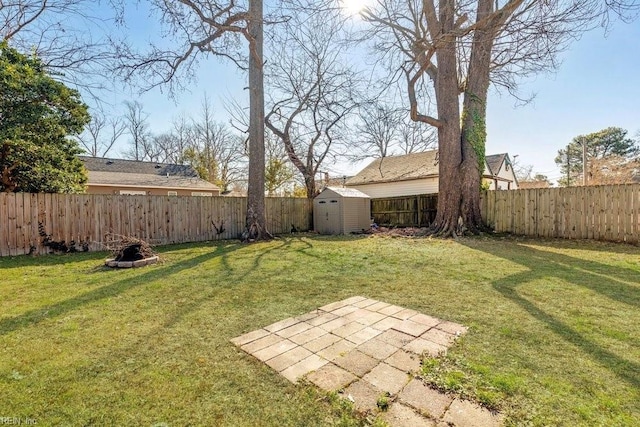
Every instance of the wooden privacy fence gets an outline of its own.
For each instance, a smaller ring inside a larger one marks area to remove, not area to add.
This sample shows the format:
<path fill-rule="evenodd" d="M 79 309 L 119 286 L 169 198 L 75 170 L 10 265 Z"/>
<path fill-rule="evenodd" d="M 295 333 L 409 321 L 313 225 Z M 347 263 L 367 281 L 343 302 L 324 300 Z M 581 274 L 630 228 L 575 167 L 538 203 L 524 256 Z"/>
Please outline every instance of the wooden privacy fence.
<path fill-rule="evenodd" d="M 48 248 L 43 246 L 39 228 L 57 242 L 75 242 L 79 249 L 84 242 L 90 250 L 102 250 L 106 235 L 113 234 L 140 238 L 155 244 L 166 244 L 238 238 L 244 230 L 247 200 L 241 197 L 205 197 L 56 194 L 0 193 L 0 256 L 48 252 Z M 266 217 L 268 230 L 274 234 L 289 233 L 293 227 L 300 231 L 310 230 L 313 201 L 301 198 L 266 198 Z"/>
<path fill-rule="evenodd" d="M 400 197 L 373 199 L 371 201 L 371 214 L 376 224 L 388 226 L 399 226 L 403 227 L 414 226 L 428 226 L 434 221 L 437 209 L 437 194 L 426 194 Z"/>
<path fill-rule="evenodd" d="M 483 219 L 498 232 L 502 232 L 541 237 L 553 237 L 575 239 L 590 239 L 636 243 L 640 242 L 640 184 L 591 186 L 580 187 L 491 191 L 483 194 L 482 205 Z"/>

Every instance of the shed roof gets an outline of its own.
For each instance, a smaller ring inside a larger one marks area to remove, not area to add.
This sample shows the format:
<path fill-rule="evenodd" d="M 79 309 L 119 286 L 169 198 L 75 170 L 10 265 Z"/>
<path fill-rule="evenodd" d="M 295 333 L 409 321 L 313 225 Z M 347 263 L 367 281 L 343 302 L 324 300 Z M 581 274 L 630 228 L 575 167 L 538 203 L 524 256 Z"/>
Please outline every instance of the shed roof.
<path fill-rule="evenodd" d="M 326 192 L 332 192 L 340 196 L 348 198 L 369 198 L 368 195 L 356 189 L 351 188 L 337 187 L 326 187 L 318 196 Z"/>
<path fill-rule="evenodd" d="M 353 185 L 375 183 L 392 182 L 416 179 L 438 175 L 438 150 L 432 150 L 423 152 L 397 156 L 389 156 L 382 158 L 376 159 L 356 175 L 347 181 L 347 185 Z"/>

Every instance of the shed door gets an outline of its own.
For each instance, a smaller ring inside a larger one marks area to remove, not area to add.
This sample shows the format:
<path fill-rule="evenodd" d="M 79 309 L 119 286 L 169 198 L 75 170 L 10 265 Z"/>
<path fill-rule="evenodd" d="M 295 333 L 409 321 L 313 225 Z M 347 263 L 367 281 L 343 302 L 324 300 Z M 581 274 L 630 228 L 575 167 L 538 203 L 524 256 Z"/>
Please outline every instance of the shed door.
<path fill-rule="evenodd" d="M 337 199 L 320 200 L 318 206 L 317 232 L 321 234 L 340 234 L 341 230 L 340 224 L 339 203 Z"/>

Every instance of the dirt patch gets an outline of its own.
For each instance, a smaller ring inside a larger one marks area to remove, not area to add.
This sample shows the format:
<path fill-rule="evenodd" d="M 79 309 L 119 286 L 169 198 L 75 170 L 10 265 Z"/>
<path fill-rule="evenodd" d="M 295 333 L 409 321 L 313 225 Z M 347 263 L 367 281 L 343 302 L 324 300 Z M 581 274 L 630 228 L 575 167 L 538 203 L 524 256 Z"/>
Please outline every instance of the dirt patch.
<path fill-rule="evenodd" d="M 365 233 L 368 234 L 393 237 L 424 237 L 430 235 L 430 231 L 428 227 L 410 227 L 396 228 L 378 227 L 376 228 L 372 228 Z"/>

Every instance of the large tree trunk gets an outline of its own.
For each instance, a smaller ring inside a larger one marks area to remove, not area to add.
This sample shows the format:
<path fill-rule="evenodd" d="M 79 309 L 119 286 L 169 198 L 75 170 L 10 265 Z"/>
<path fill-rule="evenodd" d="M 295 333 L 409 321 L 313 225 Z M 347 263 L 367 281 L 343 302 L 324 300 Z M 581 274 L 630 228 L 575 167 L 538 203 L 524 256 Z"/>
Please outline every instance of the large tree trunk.
<path fill-rule="evenodd" d="M 485 163 L 486 135 L 486 110 L 487 96 L 490 78 L 491 52 L 495 35 L 493 30 L 478 29 L 474 34 L 463 104 L 461 140 L 463 157 L 461 170 L 462 202 L 462 221 L 464 226 L 469 232 L 476 233 L 484 227 L 481 216 L 480 205 L 480 195 L 481 181 Z M 479 0 L 478 5 L 476 23 L 486 18 L 493 10 L 492 0 Z"/>
<path fill-rule="evenodd" d="M 242 240 L 250 241 L 266 239 L 271 237 L 266 228 L 265 209 L 265 176 L 264 119 L 264 94 L 263 71 L 263 7 L 262 0 L 249 0 L 249 17 L 248 31 L 250 36 L 249 51 L 250 126 L 249 131 L 249 164 L 248 201 L 246 219 L 246 229 Z"/>
<path fill-rule="evenodd" d="M 460 116 L 458 96 L 459 92 L 457 76 L 456 43 L 455 37 L 450 36 L 454 26 L 454 10 L 455 4 L 453 0 L 440 0 L 441 41 L 440 48 L 436 51 L 438 68 L 435 84 L 438 117 L 443 124 L 438 128 L 439 148 L 439 195 L 436 219 L 432 225 L 432 230 L 435 234 L 443 236 L 454 236 L 458 231 L 458 220 L 460 216 L 462 195 L 460 183 L 460 166 L 462 162 L 462 157 L 460 131 Z"/>
<path fill-rule="evenodd" d="M 316 191 L 316 187 L 315 176 L 311 174 L 305 174 L 304 177 L 306 190 L 307 192 L 307 198 L 309 199 L 313 199 L 317 195 Z"/>

